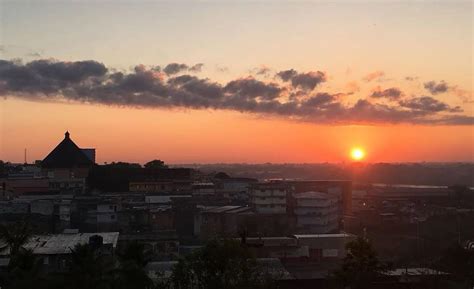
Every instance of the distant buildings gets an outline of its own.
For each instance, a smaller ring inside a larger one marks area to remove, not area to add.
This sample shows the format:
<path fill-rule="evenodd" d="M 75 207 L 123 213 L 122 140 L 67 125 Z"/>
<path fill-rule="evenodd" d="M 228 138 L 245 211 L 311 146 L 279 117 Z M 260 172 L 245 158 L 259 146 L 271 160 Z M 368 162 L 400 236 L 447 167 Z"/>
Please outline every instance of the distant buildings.
<path fill-rule="evenodd" d="M 284 184 L 278 183 L 258 183 L 251 186 L 250 192 L 251 198 L 250 202 L 251 206 L 255 209 L 256 213 L 267 214 L 286 214 L 287 210 L 287 199 L 290 193 L 290 188 Z"/>
<path fill-rule="evenodd" d="M 311 192 L 298 193 L 293 195 L 295 200 L 294 209 L 294 213 L 296 216 L 296 224 L 298 232 L 311 233 L 316 234 L 321 233 L 336 232 L 339 228 L 340 217 L 339 215 L 338 198 L 330 194 L 310 191 Z"/>

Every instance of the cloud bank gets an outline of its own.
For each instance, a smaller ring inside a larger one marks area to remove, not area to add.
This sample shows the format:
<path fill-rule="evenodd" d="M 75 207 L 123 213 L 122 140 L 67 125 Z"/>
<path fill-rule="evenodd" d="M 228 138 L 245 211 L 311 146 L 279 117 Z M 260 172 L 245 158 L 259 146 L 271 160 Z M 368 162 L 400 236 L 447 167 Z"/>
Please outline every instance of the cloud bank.
<path fill-rule="evenodd" d="M 474 117 L 463 115 L 461 107 L 452 107 L 445 103 L 427 96 L 404 98 L 398 87 L 375 91 L 371 96 L 372 100 L 360 99 L 351 102 L 344 98 L 347 94 L 316 91 L 328 80 L 326 73 L 319 71 L 299 72 L 293 69 L 276 72 L 272 81 L 264 81 L 252 76 L 232 80 L 224 85 L 210 79 L 197 77 L 193 73 L 200 71 L 203 64 L 189 66 L 185 64 L 171 63 L 163 68 L 138 65 L 132 71 L 118 72 L 94 60 L 70 62 L 54 60 L 37 60 L 26 63 L 20 61 L 0 60 L 0 95 L 38 101 L 69 101 L 120 106 L 159 108 L 180 108 L 230 110 L 324 124 L 372 124 L 403 123 L 437 125 L 474 125 Z M 390 98 L 390 104 L 373 102 L 381 98 Z"/>

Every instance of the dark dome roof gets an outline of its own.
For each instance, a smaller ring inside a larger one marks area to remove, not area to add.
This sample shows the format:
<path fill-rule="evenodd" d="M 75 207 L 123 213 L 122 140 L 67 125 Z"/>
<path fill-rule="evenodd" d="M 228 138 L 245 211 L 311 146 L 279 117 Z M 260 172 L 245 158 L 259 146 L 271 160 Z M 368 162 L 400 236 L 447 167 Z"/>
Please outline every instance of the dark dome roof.
<path fill-rule="evenodd" d="M 95 164 L 83 153 L 83 151 L 69 138 L 69 132 L 66 132 L 64 140 L 59 143 L 48 155 L 42 162 L 41 166 L 45 168 L 62 168 L 85 167 L 89 167 Z"/>

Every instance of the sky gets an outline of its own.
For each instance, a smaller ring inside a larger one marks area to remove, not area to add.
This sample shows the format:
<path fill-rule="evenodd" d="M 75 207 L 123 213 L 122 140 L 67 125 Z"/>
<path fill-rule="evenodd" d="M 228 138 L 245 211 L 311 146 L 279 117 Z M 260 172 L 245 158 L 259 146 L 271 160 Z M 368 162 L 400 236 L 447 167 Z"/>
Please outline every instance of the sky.
<path fill-rule="evenodd" d="M 26 147 L 29 161 L 44 158 L 64 136 L 66 129 L 79 147 L 96 147 L 98 163 L 117 161 L 144 162 L 158 157 L 168 163 L 348 162 L 352 147 L 364 148 L 367 162 L 474 161 L 473 36 L 473 5 L 471 1 L 353 1 L 214 1 L 175 1 L 171 2 L 111 1 L 1 1 L 0 7 L 0 159 L 21 163 Z"/>

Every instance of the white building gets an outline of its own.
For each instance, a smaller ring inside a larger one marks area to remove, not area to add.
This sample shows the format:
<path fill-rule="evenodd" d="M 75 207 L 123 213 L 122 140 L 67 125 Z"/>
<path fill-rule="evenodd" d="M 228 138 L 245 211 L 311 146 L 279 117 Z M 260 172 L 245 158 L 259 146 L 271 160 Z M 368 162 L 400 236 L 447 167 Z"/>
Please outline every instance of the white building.
<path fill-rule="evenodd" d="M 272 214 L 285 214 L 287 209 L 287 200 L 288 188 L 283 185 L 275 183 L 260 183 L 252 186 L 251 189 L 251 204 L 257 213 Z"/>
<path fill-rule="evenodd" d="M 317 234 L 332 232 L 339 228 L 339 204 L 337 196 L 325 193 L 311 191 L 307 192 L 294 194 L 294 213 L 296 217 L 296 223 L 298 231 L 308 234 L 310 233 Z"/>

